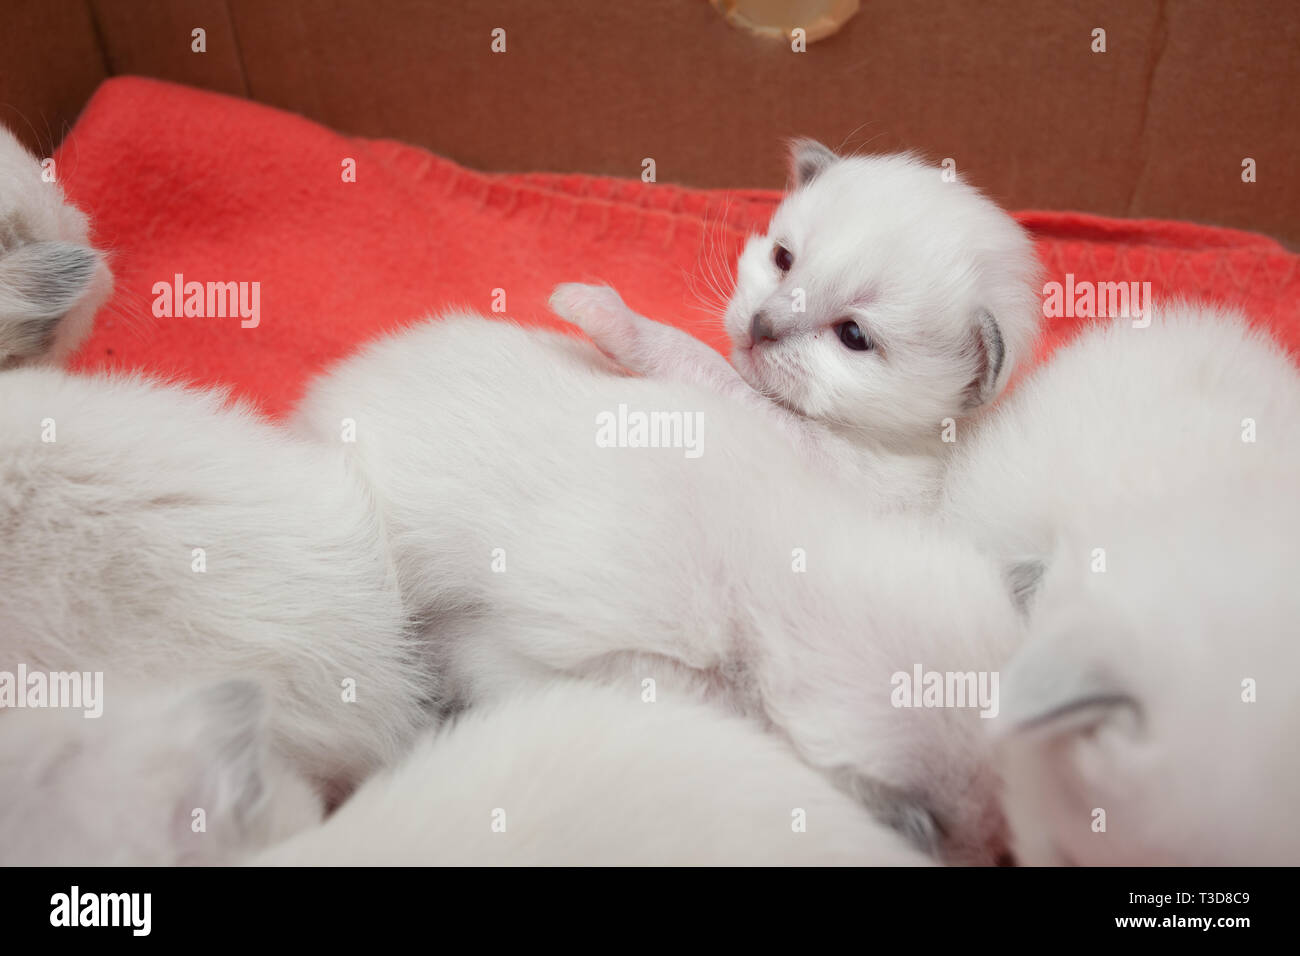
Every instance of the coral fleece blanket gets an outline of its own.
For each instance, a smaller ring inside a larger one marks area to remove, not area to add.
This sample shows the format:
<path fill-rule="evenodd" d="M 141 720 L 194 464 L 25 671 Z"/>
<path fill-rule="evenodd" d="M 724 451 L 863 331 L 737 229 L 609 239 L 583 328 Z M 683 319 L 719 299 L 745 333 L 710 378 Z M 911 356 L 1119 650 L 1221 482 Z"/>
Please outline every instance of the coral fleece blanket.
<path fill-rule="evenodd" d="M 561 281 L 605 282 L 616 287 L 635 310 L 689 330 L 725 352 L 722 324 L 704 303 L 718 299 L 709 282 L 733 262 L 746 236 L 765 224 L 780 196 L 768 191 L 705 191 L 580 175 L 482 174 L 408 145 L 342 136 L 307 120 L 247 101 L 143 79 L 118 77 L 101 86 L 56 156 L 58 175 L 71 199 L 93 216 L 96 242 L 110 253 L 118 287 L 78 360 L 80 369 L 138 368 L 196 384 L 225 384 L 276 416 L 292 409 L 311 375 L 379 333 L 453 306 L 505 314 L 526 324 L 559 325 L 545 307 L 550 290 Z M 1300 352 L 1300 278 L 1295 257 L 1271 239 L 1236 231 L 1175 222 L 1114 220 L 1073 213 L 1025 212 L 1018 218 L 1036 237 L 1048 280 L 1062 283 L 1063 299 L 1071 282 L 1149 281 L 1154 298 L 1176 295 L 1234 304 Z M 242 283 L 247 306 L 256 283 L 257 325 L 235 316 L 188 315 L 158 289 L 178 283 Z M 1087 319 L 1049 318 L 1041 358 Z"/>

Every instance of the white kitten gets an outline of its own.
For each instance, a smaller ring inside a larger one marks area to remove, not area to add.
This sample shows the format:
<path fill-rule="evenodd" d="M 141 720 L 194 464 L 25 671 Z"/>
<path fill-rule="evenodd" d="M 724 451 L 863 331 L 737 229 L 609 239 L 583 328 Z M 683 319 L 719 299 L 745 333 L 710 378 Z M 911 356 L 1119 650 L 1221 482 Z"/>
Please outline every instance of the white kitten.
<path fill-rule="evenodd" d="M 401 765 L 370 780 L 322 826 L 303 832 L 252 860 L 262 865 L 922 865 L 928 860 L 869 817 L 863 808 L 797 760 L 782 741 L 745 721 L 690 702 L 643 702 L 635 683 L 619 689 L 565 682 L 460 715 L 453 725 L 425 738 Z"/>
<path fill-rule="evenodd" d="M 1118 321 L 1090 328 L 1026 380 L 1009 399 L 987 417 L 969 440 L 958 442 L 948 477 L 943 510 L 952 526 L 967 533 L 1006 570 L 1024 601 L 1063 534 L 1087 541 L 1093 524 L 1126 502 L 1145 501 L 1156 509 L 1164 496 L 1179 488 L 1198 488 L 1205 496 L 1203 507 L 1232 508 L 1241 493 L 1274 493 L 1300 471 L 1300 379 L 1291 360 L 1263 333 L 1249 331 L 1239 315 L 1201 306 L 1173 304 L 1159 306 L 1149 328 Z M 1248 428 L 1260 431 L 1258 441 L 1246 441 Z"/>
<path fill-rule="evenodd" d="M 15 710 L 0 717 L 0 866 L 54 865 L 71 866 L 213 864 L 230 863 L 320 820 L 321 803 L 306 783 L 270 754 L 265 700 L 255 682 L 227 681 L 190 690 L 116 689 L 98 718 L 86 719 L 78 709 Z"/>
<path fill-rule="evenodd" d="M 1290 740 L 1300 715 L 1294 630 L 1300 606 L 1292 583 L 1299 572 L 1300 509 L 1295 489 L 1300 470 L 1300 373 L 1276 345 L 1232 314 L 1198 306 L 1162 306 L 1149 329 L 1118 322 L 1089 330 L 1022 385 L 957 455 L 950 473 L 948 514 L 1004 566 L 1029 613 L 1031 638 L 1006 679 L 1004 712 L 995 723 L 1004 739 L 1008 803 L 1019 855 L 1029 863 L 1296 863 L 1300 855 L 1289 817 L 1300 793 Z M 1243 702 L 1245 680 L 1258 682 L 1258 702 Z M 1096 810 L 1105 810 L 1106 832 L 1092 830 Z"/>
<path fill-rule="evenodd" d="M 301 441 L 218 392 L 198 392 L 127 377 L 76 377 L 48 368 L 10 368 L 0 373 L 0 669 L 105 671 L 109 703 L 124 683 L 169 684 L 179 679 L 257 675 L 275 696 L 275 746 L 333 792 L 345 791 L 365 774 L 399 754 L 425 719 L 425 701 L 435 690 L 431 674 L 417 653 L 388 556 L 385 536 L 367 490 L 339 450 Z M 55 360 L 86 331 L 80 328 L 103 295 L 102 262 L 85 241 L 85 217 L 61 204 L 57 187 L 41 181 L 39 166 L 7 136 L 0 136 L 0 159 L 9 178 L 0 178 L 0 223 L 9 230 L 0 262 L 0 363 L 16 365 Z"/>
<path fill-rule="evenodd" d="M 275 744 L 310 776 L 345 788 L 400 753 L 424 717 L 423 702 L 434 690 L 415 648 L 371 498 L 338 450 L 298 440 L 215 392 L 199 392 L 127 378 L 70 376 L 57 370 L 30 368 L 0 374 L 0 669 L 104 671 L 109 701 L 122 683 L 168 683 L 185 677 L 259 676 L 274 695 Z"/>
<path fill-rule="evenodd" d="M 110 705 L 122 683 L 165 684 L 194 676 L 258 675 L 275 694 L 274 743 L 309 775 L 341 791 L 400 752 L 423 720 L 433 680 L 423 675 L 370 496 L 338 451 L 297 440 L 216 392 L 195 392 L 127 377 L 76 377 L 48 368 L 9 368 L 0 375 L 0 669 L 105 671 Z M 104 264 L 86 242 L 85 216 L 62 203 L 58 187 L 42 181 L 37 163 L 4 134 L 0 146 L 4 254 L 0 261 L 0 360 L 9 365 L 57 361 L 81 337 L 105 290 Z M 355 703 L 344 700 L 350 680 L 355 683 Z"/>
<path fill-rule="evenodd" d="M 1300 802 L 1300 765 L 1295 758 L 1295 735 L 1300 725 L 1300 654 L 1294 635 L 1300 613 L 1295 542 L 1300 526 L 1293 500 L 1281 509 L 1261 496 L 1234 497 L 1230 507 L 1176 490 L 1166 502 L 1179 508 L 1123 508 L 1049 568 L 1044 578 L 1029 642 L 1006 674 L 1003 715 L 991 723 L 1000 731 L 1007 806 L 1018 859 L 1029 864 L 1134 865 L 1295 865 L 1300 862 L 1300 837 L 1293 822 Z M 1106 573 L 1091 572 L 1085 548 L 1104 539 L 1109 561 Z"/>
<path fill-rule="evenodd" d="M 767 410 L 812 458 L 858 479 L 886 472 L 886 506 L 932 490 L 948 447 L 941 439 L 946 425 L 960 422 L 998 397 L 1016 366 L 1030 355 L 1041 312 L 1034 284 L 1039 268 L 1030 239 L 1013 219 L 969 185 L 907 155 L 840 158 L 819 143 L 797 141 L 791 158 L 794 189 L 776 210 L 766 235 L 751 238 L 739 260 L 737 285 L 724 317 L 732 344 L 731 365 L 689 334 L 633 314 L 611 288 L 560 285 L 551 300 L 556 313 L 585 329 L 601 349 L 630 371 L 693 382 Z"/>
<path fill-rule="evenodd" d="M 101 254 L 90 246 L 86 216 L 66 202 L 53 168 L 44 179 L 41 164 L 0 124 L 0 369 L 29 362 L 62 362 L 77 348 L 91 329 L 95 313 L 111 293 L 111 274 Z"/>
<path fill-rule="evenodd" d="M 900 516 L 872 520 L 853 490 L 803 466 L 765 415 L 693 385 L 616 376 L 593 348 L 573 338 L 460 316 L 419 326 L 375 344 L 313 385 L 299 423 L 323 441 L 336 441 L 343 418 L 356 423 L 356 441 L 346 446 L 376 490 L 407 602 L 426 627 L 453 699 L 475 705 L 561 673 L 658 682 L 661 691 L 711 695 L 775 725 L 806 760 L 856 789 L 890 820 L 939 843 L 951 859 L 990 860 L 1003 837 L 983 722 L 973 709 L 896 709 L 891 702 L 891 676 L 913 670 L 992 671 L 1016 643 L 1020 623 L 993 567 L 966 546 Z M 673 412 L 702 426 L 694 458 L 690 447 L 601 447 L 600 435 L 622 404 L 625 412 Z"/>

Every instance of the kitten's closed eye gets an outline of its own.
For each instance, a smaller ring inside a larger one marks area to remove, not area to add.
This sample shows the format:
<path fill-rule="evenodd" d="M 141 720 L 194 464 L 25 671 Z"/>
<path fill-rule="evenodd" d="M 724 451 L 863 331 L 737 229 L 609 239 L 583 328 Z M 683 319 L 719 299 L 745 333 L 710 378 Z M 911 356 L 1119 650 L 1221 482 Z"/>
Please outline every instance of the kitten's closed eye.
<path fill-rule="evenodd" d="M 841 342 L 848 348 L 855 351 L 868 351 L 874 349 L 874 343 L 871 339 L 860 327 L 856 322 L 850 320 L 841 322 L 835 326 L 836 332 Z"/>
<path fill-rule="evenodd" d="M 793 265 L 793 254 L 781 244 L 777 243 L 774 248 L 773 257 L 773 261 L 782 273 L 787 273 Z"/>

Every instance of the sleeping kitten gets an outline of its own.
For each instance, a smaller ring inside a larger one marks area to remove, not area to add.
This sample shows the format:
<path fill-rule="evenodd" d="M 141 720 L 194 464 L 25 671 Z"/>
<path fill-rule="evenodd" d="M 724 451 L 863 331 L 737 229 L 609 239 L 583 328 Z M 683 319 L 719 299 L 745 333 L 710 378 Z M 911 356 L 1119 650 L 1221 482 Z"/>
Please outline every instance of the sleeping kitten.
<path fill-rule="evenodd" d="M 257 675 L 275 696 L 273 726 L 275 747 L 335 796 L 401 752 L 422 723 L 436 684 L 417 651 L 370 494 L 339 450 L 305 442 L 262 421 L 252 410 L 215 391 L 195 391 L 124 376 L 72 376 L 53 368 L 17 367 L 0 371 L 0 671 L 104 671 L 110 702 L 121 684 L 168 685 L 179 679 Z M 102 298 L 101 263 L 94 251 L 61 238 L 85 227 L 79 214 L 60 207 L 34 160 L 16 162 L 14 141 L 0 136 L 0 149 L 14 179 L 4 180 L 0 220 L 14 229 L 0 262 L 0 294 L 8 311 L 0 315 L 0 340 L 9 366 L 53 361 L 85 331 L 75 328 Z"/>
<path fill-rule="evenodd" d="M 927 859 L 870 818 L 863 808 L 796 759 L 783 742 L 744 721 L 689 702 L 644 702 L 634 683 L 618 689 L 564 681 L 460 715 L 452 726 L 425 737 L 402 764 L 371 779 L 322 826 L 306 830 L 251 860 L 258 865 L 286 866 L 393 865 L 926 865 Z"/>
<path fill-rule="evenodd" d="M 551 685 L 460 716 L 452 726 L 424 735 L 408 757 L 368 781 L 321 826 L 321 803 L 308 785 L 270 751 L 269 703 L 255 682 L 235 680 L 180 690 L 123 689 L 97 719 L 69 710 L 21 710 L 0 721 L 0 865 L 218 865 L 246 861 L 263 865 L 924 865 L 928 860 L 793 755 L 782 741 L 742 720 L 690 702 L 644 702 L 639 688 L 616 689 L 575 683 Z"/>
<path fill-rule="evenodd" d="M 1030 863 L 1264 864 L 1300 862 L 1289 814 L 1300 795 L 1292 738 L 1300 721 L 1295 624 L 1300 608 L 1293 582 L 1300 570 L 1300 511 L 1295 490 L 1300 464 L 1300 371 L 1274 343 L 1232 313 L 1188 304 L 1160 307 L 1149 329 L 1116 322 L 1088 330 L 1027 380 L 956 455 L 949 475 L 946 514 L 954 528 L 966 530 L 1003 566 L 1029 617 L 1030 639 L 1006 677 L 1004 713 L 993 724 L 1003 739 L 1008 804 L 1019 857 Z M 1094 830 L 1095 812 L 1105 811 L 1105 831 Z"/>
<path fill-rule="evenodd" d="M 1295 476 L 1287 488 L 1232 498 L 1230 506 L 1206 501 L 1200 491 L 1173 490 L 1166 507 L 1124 506 L 1063 553 L 1045 574 L 1029 641 L 1006 673 L 1003 714 L 989 724 L 998 732 L 1008 812 L 1018 860 L 1030 865 L 1300 865 L 1300 837 L 1292 819 L 1300 798 L 1300 767 L 1295 758 L 1295 736 L 1300 726 L 1300 652 L 1294 639 L 1300 604 L 1297 587 Z M 1098 540 L 1105 541 L 1110 565 L 1105 573 L 1092 572 L 1087 549 Z"/>
<path fill-rule="evenodd" d="M 1041 312 L 1034 284 L 1039 270 L 1030 239 L 1012 218 L 972 187 L 908 155 L 840 158 L 818 142 L 796 141 L 791 162 L 794 189 L 777 209 L 766 235 L 751 237 L 739 261 L 737 285 L 724 317 L 732 344 L 731 363 L 690 334 L 632 313 L 614 290 L 599 286 L 561 285 L 550 300 L 555 313 L 581 327 L 608 356 L 634 373 L 695 383 L 766 411 L 814 462 L 879 485 L 885 506 L 927 499 L 933 494 L 949 447 L 942 434 L 989 404 L 1001 393 L 1016 366 L 1030 356 Z"/>
<path fill-rule="evenodd" d="M 1163 497 L 1178 488 L 1199 488 L 1206 497 L 1205 507 L 1232 508 L 1242 494 L 1275 494 L 1272 484 L 1300 472 L 1300 378 L 1292 361 L 1263 333 L 1250 331 L 1239 315 L 1209 307 L 1177 303 L 1158 306 L 1149 328 L 1117 320 L 1086 331 L 1027 379 L 1008 401 L 993 411 L 967 441 L 958 442 L 947 479 L 942 514 L 952 529 L 968 535 L 1004 569 L 1022 604 L 1031 605 L 1036 582 L 1067 531 L 1086 539 L 1091 525 L 1125 502 L 1144 501 L 1157 510 Z"/>
<path fill-rule="evenodd" d="M 660 694 L 709 698 L 776 728 L 806 760 L 867 800 L 882 816 L 957 861 L 991 861 L 1004 837 L 983 721 L 976 707 L 896 707 L 897 674 L 994 671 L 1018 641 L 1019 620 L 994 568 L 968 546 L 904 516 L 869 517 L 858 492 L 795 459 L 767 415 L 697 386 L 617 375 L 590 345 L 570 337 L 464 316 L 426 323 L 379 341 L 316 382 L 299 413 L 299 426 L 322 442 L 336 442 L 343 418 L 356 423 L 356 440 L 345 447 L 374 487 L 407 604 L 425 627 L 452 702 L 476 706 L 566 673 L 650 685 Z M 660 434 L 662 447 L 645 447 L 613 426 L 622 414 L 662 413 L 683 427 Z M 686 417 L 698 442 L 687 446 Z"/>
<path fill-rule="evenodd" d="M 167 684 L 181 677 L 260 676 L 274 690 L 276 745 L 311 777 L 345 791 L 368 772 L 399 754 L 424 719 L 424 702 L 434 691 L 433 675 L 423 672 L 370 496 L 339 450 L 297 440 L 222 395 L 113 376 L 75 377 L 53 369 L 29 368 L 0 374 L 0 669 L 105 671 L 108 696 L 119 682 Z"/>
<path fill-rule="evenodd" d="M 0 718 L 0 866 L 86 866 L 212 864 L 231 863 L 321 820 L 321 802 L 305 782 L 271 754 L 266 699 L 256 682 L 233 680 L 190 688 L 164 690 L 125 686 L 114 688 L 99 717 L 87 719 L 79 709 L 15 709 Z"/>

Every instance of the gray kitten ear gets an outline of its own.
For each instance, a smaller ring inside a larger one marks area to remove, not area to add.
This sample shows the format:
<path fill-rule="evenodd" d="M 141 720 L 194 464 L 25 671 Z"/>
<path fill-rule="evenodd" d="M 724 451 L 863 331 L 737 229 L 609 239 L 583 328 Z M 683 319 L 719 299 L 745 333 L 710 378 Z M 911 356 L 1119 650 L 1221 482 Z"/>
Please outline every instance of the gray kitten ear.
<path fill-rule="evenodd" d="M 792 141 L 790 151 L 791 178 L 796 188 L 806 185 L 829 166 L 839 159 L 833 151 L 819 142 L 811 139 L 803 138 Z"/>
<path fill-rule="evenodd" d="M 1028 558 L 1004 566 L 1003 577 L 1017 610 L 1023 615 L 1028 615 L 1031 603 L 1041 583 L 1047 568 L 1047 562 L 1040 558 Z"/>
<path fill-rule="evenodd" d="M 879 821 L 897 831 L 914 847 L 924 853 L 937 857 L 941 851 L 943 828 L 932 812 L 915 796 L 873 778 L 854 773 L 839 772 L 836 776 L 837 784 L 870 809 Z"/>
<path fill-rule="evenodd" d="M 28 242 L 0 256 L 0 367 L 8 362 L 39 357 L 52 347 L 59 322 L 89 291 L 101 261 L 100 254 L 90 247 L 61 241 Z"/>
<path fill-rule="evenodd" d="M 981 310 L 976 317 L 976 340 L 980 361 L 979 370 L 971 385 L 967 408 L 976 408 L 990 403 L 998 396 L 1004 383 L 1002 376 L 1006 362 L 1006 349 L 1000 326 L 989 310 Z"/>

